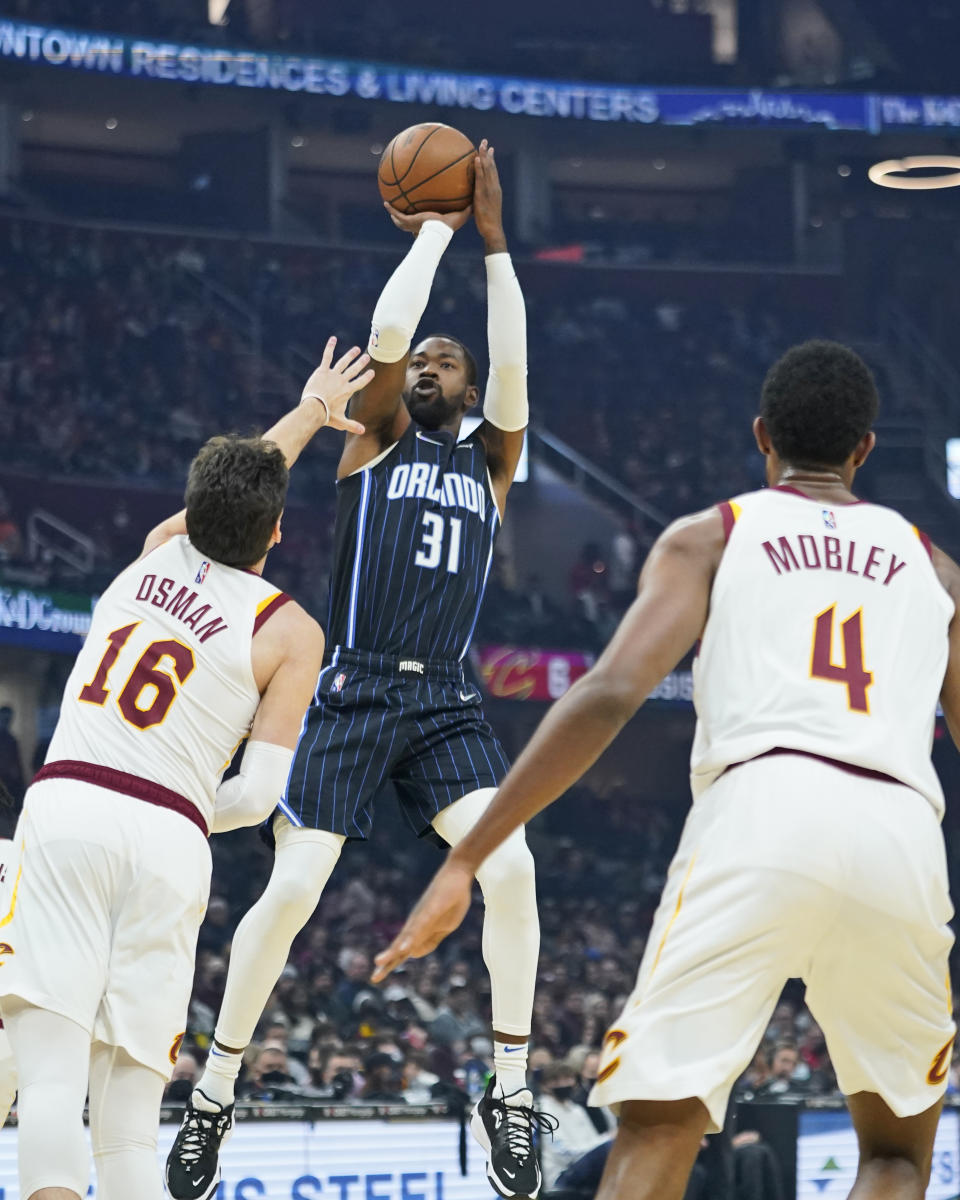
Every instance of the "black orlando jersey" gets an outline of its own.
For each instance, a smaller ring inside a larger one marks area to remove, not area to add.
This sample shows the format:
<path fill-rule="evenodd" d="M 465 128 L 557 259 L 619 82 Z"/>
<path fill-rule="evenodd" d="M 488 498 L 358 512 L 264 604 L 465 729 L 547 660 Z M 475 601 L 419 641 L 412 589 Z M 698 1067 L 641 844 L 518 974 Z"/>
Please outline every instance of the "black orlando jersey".
<path fill-rule="evenodd" d="M 398 442 L 364 468 L 338 482 L 334 561 L 328 629 L 330 645 L 419 660 L 460 660 L 466 655 L 479 613 L 500 519 L 492 492 L 485 447 L 475 433 L 458 443 L 452 433 L 422 429 L 413 421 Z"/>

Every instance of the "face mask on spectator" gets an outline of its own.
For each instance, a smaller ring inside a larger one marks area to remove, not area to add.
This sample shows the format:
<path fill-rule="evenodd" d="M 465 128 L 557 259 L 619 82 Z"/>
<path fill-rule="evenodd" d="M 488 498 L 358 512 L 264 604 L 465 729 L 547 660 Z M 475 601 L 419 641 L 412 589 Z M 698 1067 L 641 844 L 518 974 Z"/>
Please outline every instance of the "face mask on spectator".
<path fill-rule="evenodd" d="M 554 1097 L 561 1102 L 568 1100 L 572 1097 L 574 1090 L 572 1085 L 555 1086 L 552 1090 Z"/>

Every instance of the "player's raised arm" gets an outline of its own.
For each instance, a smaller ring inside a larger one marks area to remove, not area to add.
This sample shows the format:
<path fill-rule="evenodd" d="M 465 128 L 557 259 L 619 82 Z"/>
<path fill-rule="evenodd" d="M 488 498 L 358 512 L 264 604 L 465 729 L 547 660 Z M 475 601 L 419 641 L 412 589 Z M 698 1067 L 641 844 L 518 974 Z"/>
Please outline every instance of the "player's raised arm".
<path fill-rule="evenodd" d="M 471 209 L 446 214 L 422 213 L 407 215 L 384 203 L 394 225 L 415 236 L 413 246 L 388 280 L 374 310 L 368 349 L 373 365 L 373 379 L 354 400 L 349 413 L 367 428 L 363 435 L 349 434 L 337 473 L 340 479 L 359 469 L 403 434 L 411 420 L 402 399 L 408 354 L 414 334 L 428 302 L 434 275 L 453 234 L 469 220 Z"/>
<path fill-rule="evenodd" d="M 363 435 L 365 426 L 345 415 L 351 396 L 374 380 L 374 370 L 367 369 L 370 359 L 355 346 L 333 362 L 337 338 L 329 337 L 321 361 L 304 386 L 299 404 L 264 433 L 263 440 L 275 442 L 283 452 L 288 468 L 292 468 L 307 444 L 319 430 L 327 426 L 356 435 Z"/>
<path fill-rule="evenodd" d="M 275 443 L 282 449 L 288 469 L 293 466 L 308 443 L 319 430 L 327 426 L 356 435 L 364 434 L 364 425 L 346 416 L 347 405 L 354 393 L 372 381 L 374 373 L 368 368 L 369 356 L 354 347 L 333 363 L 336 338 L 329 337 L 321 361 L 304 386 L 299 404 L 271 427 L 262 437 Z M 186 512 L 184 508 L 152 529 L 145 540 L 141 558 L 173 537 L 186 534 Z"/>
<path fill-rule="evenodd" d="M 484 397 L 484 420 L 478 433 L 486 448 L 492 482 L 501 516 L 521 456 L 528 419 L 526 316 L 524 299 L 508 249 L 502 219 L 502 192 L 492 147 L 484 140 L 480 145 L 475 164 L 474 217 L 477 228 L 484 240 L 487 279 L 489 374 Z"/>
<path fill-rule="evenodd" d="M 273 812 L 284 790 L 306 710 L 312 699 L 323 657 L 324 635 L 319 625 L 296 603 L 288 602 L 266 623 L 253 641 L 253 667 L 261 698 L 251 729 L 239 774 L 222 783 L 217 790 L 212 832 L 218 833 L 261 823 Z"/>
<path fill-rule="evenodd" d="M 935 547 L 933 551 L 934 566 L 941 581 L 954 602 L 956 610 L 950 626 L 948 665 L 941 693 L 941 703 L 949 732 L 956 746 L 960 751 L 960 567 L 947 555 Z"/>
<path fill-rule="evenodd" d="M 643 569 L 637 597 L 596 665 L 553 705 L 486 810 L 469 834 L 454 848 L 392 945 L 377 957 L 376 982 L 406 959 L 427 954 L 462 921 L 469 905 L 472 881 L 479 866 L 509 835 L 568 790 L 600 756 L 662 678 L 672 670 L 700 636 L 708 614 L 711 585 L 724 548 L 723 524 L 716 508 L 674 523 L 657 541 Z"/>

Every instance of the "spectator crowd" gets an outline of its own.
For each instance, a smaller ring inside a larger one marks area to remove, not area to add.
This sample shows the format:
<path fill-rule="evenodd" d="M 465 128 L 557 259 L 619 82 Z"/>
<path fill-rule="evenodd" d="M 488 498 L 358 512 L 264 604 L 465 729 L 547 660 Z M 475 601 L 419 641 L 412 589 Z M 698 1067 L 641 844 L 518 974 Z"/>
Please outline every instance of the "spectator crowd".
<path fill-rule="evenodd" d="M 303 347 L 299 370 L 329 331 L 347 343 L 363 341 L 377 295 L 397 254 L 132 233 L 22 220 L 0 221 L 0 425 L 5 469 L 68 479 L 179 489 L 196 447 L 214 431 L 264 429 L 296 392 L 298 376 L 282 371 L 291 347 Z M 759 484 L 761 467 L 748 430 L 764 368 L 787 343 L 811 331 L 808 317 L 762 292 L 737 304 L 717 294 L 682 303 L 635 289 L 629 272 L 591 271 L 587 290 L 582 267 L 540 267 L 523 271 L 528 310 L 532 425 L 562 439 L 627 488 L 640 505 L 667 518 Z M 547 593 L 537 578 L 518 579 L 499 564 L 492 578 L 487 620 L 541 644 L 600 646 L 630 595 L 639 565 L 659 525 L 628 508 L 610 543 L 570 546 L 568 595 Z M 337 439 L 322 436 L 293 475 L 292 500 L 308 498 L 313 517 L 290 525 L 297 551 L 277 556 L 283 583 L 321 608 L 329 562 L 333 465 Z M 486 341 L 483 273 L 473 255 L 450 254 L 441 265 L 422 327 L 451 331 L 483 354 Z M 95 543 L 98 572 L 106 578 L 128 557 L 140 525 L 131 518 L 132 498 L 82 524 Z M 22 558 L 25 540 L 8 503 L 24 496 L 0 496 L 0 562 Z M 62 517 L 83 519 L 84 504 L 79 492 Z"/>
<path fill-rule="evenodd" d="M 251 340 L 204 291 L 205 282 L 226 288 L 257 323 L 266 358 L 280 361 L 291 344 L 313 352 L 328 331 L 350 342 L 364 339 L 376 297 L 397 255 L 114 232 L 9 219 L 0 224 L 0 430 L 10 464 L 49 472 L 179 484 L 193 448 L 211 430 L 254 425 L 276 412 Z M 638 498 L 671 515 L 757 480 L 757 465 L 745 420 L 752 413 L 762 372 L 785 345 L 812 330 L 809 319 L 772 306 L 762 289 L 749 303 L 735 304 L 713 295 L 689 303 L 632 294 L 617 273 L 593 272 L 585 295 L 582 269 L 541 267 L 526 284 L 533 421 L 568 441 L 628 486 Z M 440 267 L 422 327 L 449 330 L 483 354 L 486 341 L 483 275 L 474 258 L 450 255 Z"/>
<path fill-rule="evenodd" d="M 330 331 L 350 343 L 363 339 L 375 299 L 396 255 L 124 233 L 7 219 L 0 224 L 0 434 L 8 495 L 0 495 L 0 556 L 7 569 L 26 553 L 10 482 L 18 471 L 128 489 L 104 528 L 89 530 L 103 547 L 101 570 L 127 552 L 139 488 L 179 486 L 202 439 L 222 429 L 264 428 L 285 404 L 276 369 L 258 361 L 249 338 L 210 297 L 210 283 L 243 300 L 270 360 L 280 363 L 289 344 L 313 347 Z M 787 343 L 811 332 L 808 320 L 762 293 L 737 303 L 711 293 L 686 302 L 632 293 L 622 277 L 595 271 L 587 290 L 577 269 L 541 269 L 527 285 L 532 419 L 621 481 L 643 504 L 671 517 L 759 483 L 759 467 L 748 426 L 764 368 Z M 313 920 L 300 935 L 244 1063 L 241 1098 L 296 1097 L 407 1104 L 456 1091 L 479 1095 L 491 1067 L 489 984 L 481 959 L 481 905 L 438 954 L 409 964 L 381 989 L 368 984 L 372 957 L 395 933 L 434 864 L 427 851 L 380 830 L 372 845 L 349 848 Z M 578 1104 L 579 1139 L 556 1149 L 555 1175 L 610 1130 L 609 1115 L 583 1108 L 605 1030 L 630 991 L 678 830 L 676 813 L 625 794 L 608 798 L 602 833 L 588 822 L 543 821 L 531 834 L 538 863 L 543 936 L 530 1068 L 547 1107 Z M 512 587 L 507 570 L 493 572 L 481 636 L 542 636 L 586 648 L 601 643 L 629 594 L 657 524 L 624 515 L 608 544 L 571 547 L 568 596 L 561 602 L 533 578 Z M 256 899 L 270 865 L 254 833 L 217 839 L 214 895 L 201 933 L 187 1038 L 167 1097 L 181 1100 L 201 1069 L 224 988 L 231 936 L 241 913 Z M 765 1098 L 833 1094 L 837 1086 L 822 1035 L 796 986 L 788 988 L 737 1094 Z M 441 266 L 423 328 L 450 330 L 478 349 L 485 346 L 485 303 L 479 262 L 452 254 Z M 311 573 L 277 581 L 309 597 L 322 598 L 332 513 L 314 502 L 312 520 L 294 528 L 295 556 Z M 336 449 L 332 441 L 295 471 L 293 497 L 310 495 L 320 478 L 328 488 Z M 6 751 L 10 715 L 0 712 Z M 572 805 L 595 803 L 584 793 Z"/>
<path fill-rule="evenodd" d="M 374 955 L 392 939 L 439 860 L 435 852 L 409 835 L 386 794 L 380 803 L 371 842 L 349 845 L 313 919 L 299 936 L 245 1060 L 239 1096 L 254 1100 L 280 1096 L 364 1102 L 417 1102 L 450 1095 L 451 1087 L 478 1096 L 492 1068 L 489 982 L 481 955 L 482 902 L 478 891 L 465 924 L 428 958 L 410 961 L 379 988 L 368 983 Z M 538 1091 L 583 1103 L 595 1075 L 602 1038 L 629 995 L 684 814 L 619 789 L 600 799 L 581 786 L 532 826 L 528 833 L 537 862 L 542 937 L 530 1065 Z M 231 937 L 238 920 L 264 885 L 270 861 L 254 832 L 242 832 L 214 840 L 214 893 L 201 934 L 187 1040 L 178 1078 L 195 1079 L 210 1039 L 224 986 Z M 822 1031 L 804 1004 L 802 987 L 796 980 L 786 988 L 754 1058 L 737 1086 L 737 1098 L 771 1100 L 834 1095 L 838 1089 Z M 604 1134 L 612 1123 L 590 1110 L 593 1134 Z M 602 826 L 582 819 L 600 803 L 605 811 Z M 951 1068 L 951 1091 L 960 1087 L 960 1063 Z M 181 1096 L 188 1085 L 173 1083 L 170 1095 Z M 589 1135 L 576 1140 L 577 1156 L 593 1135 Z"/>

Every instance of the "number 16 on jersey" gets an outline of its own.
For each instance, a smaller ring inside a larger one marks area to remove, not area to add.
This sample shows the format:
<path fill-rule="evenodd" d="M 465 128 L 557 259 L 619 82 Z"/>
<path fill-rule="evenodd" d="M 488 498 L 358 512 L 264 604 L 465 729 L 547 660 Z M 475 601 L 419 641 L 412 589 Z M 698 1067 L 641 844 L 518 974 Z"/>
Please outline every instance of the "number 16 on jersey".
<path fill-rule="evenodd" d="M 139 729 L 144 730 L 162 723 L 178 693 L 178 687 L 184 683 L 195 668 L 196 660 L 190 647 L 174 639 L 163 639 L 151 642 L 137 660 L 117 697 L 117 705 L 125 721 Z M 106 650 L 92 679 L 81 690 L 77 698 L 82 702 L 103 707 L 111 694 L 108 684 L 111 673 L 121 653 L 140 622 L 134 622 L 110 632 Z"/>

